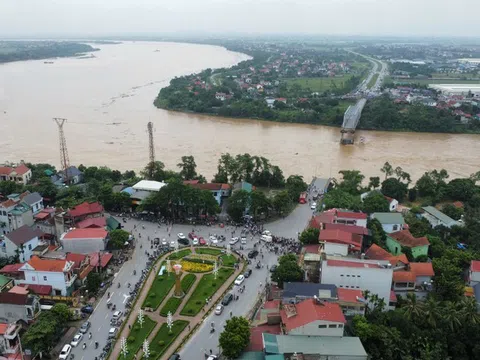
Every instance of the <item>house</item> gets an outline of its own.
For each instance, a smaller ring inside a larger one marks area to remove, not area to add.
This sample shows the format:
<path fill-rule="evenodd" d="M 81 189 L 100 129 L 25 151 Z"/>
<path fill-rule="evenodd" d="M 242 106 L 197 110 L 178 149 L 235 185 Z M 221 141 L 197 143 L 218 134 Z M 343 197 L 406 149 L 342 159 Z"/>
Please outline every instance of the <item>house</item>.
<path fill-rule="evenodd" d="M 217 92 L 215 95 L 215 97 L 217 100 L 224 101 L 226 100 L 226 96 L 228 96 L 224 93 Z"/>
<path fill-rule="evenodd" d="M 302 301 L 308 299 L 312 299 L 316 296 L 318 299 L 325 300 L 334 301 L 337 297 L 337 286 L 330 284 L 325 284 L 302 282 L 285 282 L 283 291 L 282 296 L 282 300 L 283 304 L 294 304 Z"/>
<path fill-rule="evenodd" d="M 221 205 L 225 197 L 229 196 L 230 192 L 230 185 L 228 184 L 216 183 L 206 183 L 204 184 L 198 183 L 194 184 L 190 184 L 189 186 L 202 190 L 206 190 L 211 192 L 216 201 L 217 201 L 218 205 Z"/>
<path fill-rule="evenodd" d="M 43 197 L 37 192 L 33 192 L 35 193 L 30 193 L 23 198 L 22 202 L 29 206 L 32 211 L 34 215 L 38 213 L 44 209 L 43 201 Z"/>
<path fill-rule="evenodd" d="M 233 191 L 238 190 L 244 190 L 250 193 L 251 192 L 256 188 L 251 184 L 247 182 L 243 181 L 233 185 Z"/>
<path fill-rule="evenodd" d="M 5 166 L 0 166 L 0 181 L 12 181 L 18 184 L 26 185 L 32 176 L 32 171 L 23 163 L 15 167 Z"/>
<path fill-rule="evenodd" d="M 470 286 L 474 286 L 479 283 L 480 283 L 480 261 L 476 260 L 472 260 L 471 263 L 469 270 L 469 275 L 468 279 Z"/>
<path fill-rule="evenodd" d="M 104 208 L 100 203 L 96 202 L 88 203 L 90 202 L 84 202 L 80 204 L 67 211 L 67 216 L 72 219 L 74 225 L 78 222 L 87 218 L 98 217 L 103 216 L 104 212 Z"/>
<path fill-rule="evenodd" d="M 392 211 L 396 211 L 399 204 L 398 200 L 395 199 L 387 196 L 384 196 L 387 201 L 388 201 L 389 207 L 389 211 L 394 212 Z"/>
<path fill-rule="evenodd" d="M 353 225 L 362 227 L 366 228 L 367 226 L 367 215 L 368 214 L 359 212 L 341 211 L 336 211 L 336 216 L 335 223 L 338 224 Z"/>
<path fill-rule="evenodd" d="M 365 258 L 373 260 L 385 260 L 389 261 L 393 268 L 405 268 L 405 266 L 409 264 L 409 261 L 405 254 L 401 253 L 400 255 L 395 256 L 391 254 L 376 244 L 372 244 L 365 252 Z"/>
<path fill-rule="evenodd" d="M 43 259 L 37 256 L 33 256 L 30 260 L 23 264 L 18 270 L 24 274 L 23 279 L 16 280 L 16 284 L 35 285 L 41 285 L 45 287 L 47 295 L 67 296 L 71 296 L 74 289 L 74 283 L 78 276 L 74 272 L 74 262 L 72 261 L 56 259 Z"/>
<path fill-rule="evenodd" d="M 296 304 L 285 304 L 280 312 L 283 330 L 286 335 L 328 336 L 333 336 L 342 337 L 344 332 L 344 326 L 346 321 L 341 308 L 338 304 L 328 302 L 313 298 L 315 299 L 308 299 Z"/>
<path fill-rule="evenodd" d="M 99 228 L 86 228 L 82 229 L 73 229 L 68 231 L 61 235 L 60 239 L 63 249 L 63 251 L 84 254 L 95 252 L 105 251 L 109 239 L 108 237 L 108 233 L 105 229 Z"/>
<path fill-rule="evenodd" d="M 4 235 L 4 239 L 0 243 L 0 257 L 14 257 L 18 256 L 20 261 L 28 261 L 31 257 L 36 247 L 44 243 L 38 239 L 43 235 L 41 231 L 37 229 L 32 229 L 31 227 L 24 225 L 16 230 Z"/>
<path fill-rule="evenodd" d="M 389 303 L 393 271 L 392 266 L 389 261 L 383 261 L 326 256 L 322 262 L 320 280 L 322 284 L 333 284 L 340 288 L 366 290 L 373 294 L 377 294 L 379 297 L 384 299 L 385 303 Z"/>
<path fill-rule="evenodd" d="M 9 359 L 21 359 L 20 351 L 22 351 L 19 334 L 22 327 L 20 324 L 14 323 L 0 323 L 0 354 L 7 357 Z"/>
<path fill-rule="evenodd" d="M 273 108 L 274 106 L 275 99 L 271 98 L 266 98 L 265 100 L 267 104 L 267 105 L 269 108 Z"/>
<path fill-rule="evenodd" d="M 345 316 L 364 315 L 367 304 L 367 301 L 365 301 L 364 296 L 362 290 L 355 289 L 337 288 L 337 302 L 341 308 Z"/>
<path fill-rule="evenodd" d="M 409 293 L 414 293 L 418 299 L 424 299 L 432 289 L 432 282 L 435 274 L 431 263 L 410 263 L 406 270 L 396 271 L 393 274 L 393 281 L 392 288 L 395 294 L 405 296 Z"/>
<path fill-rule="evenodd" d="M 129 193 L 132 200 L 132 205 L 139 205 L 148 197 L 153 193 L 160 191 L 161 188 L 167 185 L 166 183 L 162 182 L 147 180 L 141 180 L 130 188 L 123 189 L 123 192 Z"/>
<path fill-rule="evenodd" d="M 71 184 L 78 184 L 82 182 L 83 180 L 83 174 L 77 167 L 73 166 L 69 166 L 66 170 L 66 172 L 62 171 L 64 170 L 58 172 L 57 176 L 55 178 L 56 182 L 66 183 L 67 181 L 67 176 L 68 178 L 68 183 Z"/>
<path fill-rule="evenodd" d="M 377 219 L 381 224 L 383 229 L 386 233 L 390 233 L 398 231 L 403 230 L 405 223 L 403 216 L 399 213 L 373 213 L 371 216 L 372 219 Z"/>
<path fill-rule="evenodd" d="M 407 247 L 411 249 L 412 255 L 415 259 L 416 258 L 421 255 L 428 256 L 428 251 L 430 243 L 426 237 L 422 237 L 416 238 L 412 235 L 408 229 L 397 231 L 398 232 L 393 232 L 387 235 L 386 241 L 386 245 L 389 251 L 394 255 L 398 255 L 403 253 L 402 247 Z"/>
<path fill-rule="evenodd" d="M 55 223 L 55 215 L 58 211 L 54 208 L 45 208 L 35 215 L 34 216 L 34 222 L 35 220 L 34 226 L 38 229 L 43 232 L 44 239 L 52 240 L 56 239 L 57 235 Z"/>
<path fill-rule="evenodd" d="M 341 230 L 335 229 L 328 230 L 321 230 L 319 236 L 319 241 L 323 246 L 323 251 L 328 255 L 334 255 L 347 256 L 351 252 L 360 252 L 362 248 L 363 237 L 364 236 Z"/>
<path fill-rule="evenodd" d="M 320 229 L 326 229 L 328 224 L 332 224 L 348 226 L 356 227 L 357 230 L 353 233 L 361 234 L 363 232 L 357 228 L 364 228 L 364 234 L 368 234 L 368 230 L 366 229 L 367 219 L 367 214 L 363 213 L 350 212 L 346 211 L 342 211 L 335 209 L 329 209 L 331 210 L 324 211 L 317 215 L 312 218 L 309 223 L 309 227 Z M 337 228 L 338 229 L 346 231 L 346 228 Z M 353 232 L 353 230 L 349 230 L 347 231 Z M 330 229 L 334 229 L 331 226 Z"/>
<path fill-rule="evenodd" d="M 368 360 L 368 355 L 358 337 L 334 337 L 310 336 L 298 335 L 294 336 L 263 333 L 263 340 L 265 359 L 272 360 L 288 359 L 293 360 L 292 354 L 298 357 L 296 359 L 324 359 L 347 360 Z"/>
<path fill-rule="evenodd" d="M 422 208 L 424 212 L 420 215 L 424 218 L 428 220 L 432 227 L 440 226 L 441 225 L 450 228 L 453 226 L 461 226 L 460 222 L 456 221 L 443 213 L 432 206 L 426 206 Z"/>
<path fill-rule="evenodd" d="M 105 229 L 107 221 L 108 220 L 104 217 L 98 217 L 94 218 L 88 218 L 77 223 L 76 227 L 80 229 L 89 228 L 100 228 Z"/>
<path fill-rule="evenodd" d="M 15 323 L 20 320 L 26 323 L 29 323 L 35 320 L 40 311 L 40 306 L 39 299 L 36 295 L 26 294 L 19 294 L 8 292 L 0 293 L 0 321 L 4 323 Z"/>

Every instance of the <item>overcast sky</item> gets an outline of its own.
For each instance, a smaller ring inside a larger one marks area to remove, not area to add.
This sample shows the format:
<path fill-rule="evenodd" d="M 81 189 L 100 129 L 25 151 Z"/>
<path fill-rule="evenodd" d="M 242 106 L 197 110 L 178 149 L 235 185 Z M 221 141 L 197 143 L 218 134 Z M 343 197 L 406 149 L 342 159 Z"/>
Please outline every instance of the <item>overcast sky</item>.
<path fill-rule="evenodd" d="M 480 12 L 480 0 L 277 0 L 0 0 L 0 37 L 37 36 L 95 36 L 110 35 L 184 33 L 293 33 L 353 35 L 377 35 L 381 36 L 396 35 L 441 36 L 480 36 L 479 16 Z"/>

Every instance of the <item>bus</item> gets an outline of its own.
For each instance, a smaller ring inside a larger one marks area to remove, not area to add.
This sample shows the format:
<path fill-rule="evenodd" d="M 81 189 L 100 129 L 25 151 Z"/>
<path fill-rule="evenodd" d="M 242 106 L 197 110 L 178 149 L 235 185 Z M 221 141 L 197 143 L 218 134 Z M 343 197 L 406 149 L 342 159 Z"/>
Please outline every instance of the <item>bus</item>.
<path fill-rule="evenodd" d="M 299 197 L 299 203 L 301 204 L 305 204 L 307 201 L 307 194 L 306 192 L 302 192 Z"/>

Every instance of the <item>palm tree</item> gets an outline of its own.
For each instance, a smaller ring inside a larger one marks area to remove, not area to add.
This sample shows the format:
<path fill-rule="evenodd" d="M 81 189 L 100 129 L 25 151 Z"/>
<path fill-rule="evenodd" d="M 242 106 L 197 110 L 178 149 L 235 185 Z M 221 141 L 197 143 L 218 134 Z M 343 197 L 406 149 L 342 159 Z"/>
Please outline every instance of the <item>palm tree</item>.
<path fill-rule="evenodd" d="M 436 328 L 438 319 L 440 318 L 441 314 L 441 310 L 438 302 L 433 298 L 429 298 L 425 304 L 424 311 L 424 316 L 425 320 L 430 327 L 435 328 Z"/>
<path fill-rule="evenodd" d="M 478 314 L 477 304 L 475 298 L 471 297 L 464 297 L 456 304 L 460 316 L 462 320 L 462 323 L 471 323 L 475 325 L 480 324 L 480 314 Z"/>
<path fill-rule="evenodd" d="M 408 293 L 406 299 L 405 303 L 401 308 L 405 315 L 409 320 L 413 320 L 418 319 L 424 316 L 424 305 L 421 303 L 417 301 L 416 295 L 412 293 Z"/>
<path fill-rule="evenodd" d="M 444 304 L 446 305 L 444 309 L 445 311 L 443 315 L 443 319 L 447 324 L 451 331 L 453 331 L 462 325 L 461 317 L 460 316 L 459 312 L 456 307 L 456 304 L 449 301 Z"/>

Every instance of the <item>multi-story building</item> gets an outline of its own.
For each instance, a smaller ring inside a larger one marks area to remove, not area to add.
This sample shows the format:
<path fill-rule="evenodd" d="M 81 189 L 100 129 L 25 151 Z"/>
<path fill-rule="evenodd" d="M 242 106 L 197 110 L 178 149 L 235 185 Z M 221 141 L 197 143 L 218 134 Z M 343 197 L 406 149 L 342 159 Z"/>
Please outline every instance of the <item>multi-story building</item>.
<path fill-rule="evenodd" d="M 392 266 L 389 261 L 381 261 L 341 257 L 325 256 L 324 254 L 321 266 L 320 282 L 323 284 L 335 284 L 337 288 L 356 289 L 364 291 L 368 290 L 372 294 L 376 294 L 380 298 L 384 299 L 385 303 L 388 304 L 390 300 L 390 294 L 392 283 L 392 279 L 393 271 Z"/>
<path fill-rule="evenodd" d="M 404 229 L 405 222 L 403 216 L 399 213 L 373 213 L 371 216 L 372 219 L 377 219 L 380 223 L 383 229 L 386 233 L 390 233 L 400 231 Z"/>
<path fill-rule="evenodd" d="M 42 233 L 39 229 L 34 229 L 24 224 L 23 226 L 3 236 L 3 239 L 0 243 L 0 257 L 18 257 L 21 262 L 27 261 L 31 258 L 36 247 L 44 243 L 39 239 L 42 237 Z"/>
<path fill-rule="evenodd" d="M 23 163 L 15 167 L 7 166 L 0 166 L 0 181 L 12 181 L 16 183 L 26 185 L 32 176 L 32 171 Z"/>
<path fill-rule="evenodd" d="M 88 254 L 105 250 L 109 238 L 108 233 L 105 229 L 97 228 L 87 228 L 83 229 L 73 229 L 61 235 L 60 242 L 65 252 L 70 252 L 82 254 Z"/>
<path fill-rule="evenodd" d="M 0 354 L 10 358 L 9 356 L 13 356 L 13 359 L 17 359 L 21 358 L 20 351 L 22 350 L 20 346 L 20 338 L 19 334 L 21 329 L 22 328 L 20 324 L 12 323 L 0 323 Z M 18 355 L 17 357 L 13 355 Z"/>
<path fill-rule="evenodd" d="M 26 323 L 32 322 L 36 318 L 40 311 L 40 306 L 39 299 L 37 296 L 29 294 L 20 294 L 9 292 L 0 293 L 0 322 L 7 323 L 15 323 L 20 320 L 22 320 Z"/>

